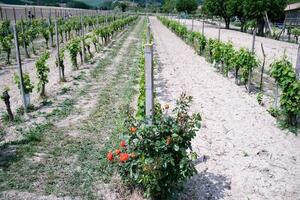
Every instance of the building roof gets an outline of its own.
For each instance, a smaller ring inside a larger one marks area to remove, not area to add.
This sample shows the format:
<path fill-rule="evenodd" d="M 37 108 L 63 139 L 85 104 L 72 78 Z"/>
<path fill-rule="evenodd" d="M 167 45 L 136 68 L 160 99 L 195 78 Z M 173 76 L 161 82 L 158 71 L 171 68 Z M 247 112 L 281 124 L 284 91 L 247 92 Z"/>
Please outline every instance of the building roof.
<path fill-rule="evenodd" d="M 287 5 L 287 8 L 286 6 L 285 11 L 288 11 L 300 9 L 300 3 L 293 3 L 295 4 L 291 4 Z"/>

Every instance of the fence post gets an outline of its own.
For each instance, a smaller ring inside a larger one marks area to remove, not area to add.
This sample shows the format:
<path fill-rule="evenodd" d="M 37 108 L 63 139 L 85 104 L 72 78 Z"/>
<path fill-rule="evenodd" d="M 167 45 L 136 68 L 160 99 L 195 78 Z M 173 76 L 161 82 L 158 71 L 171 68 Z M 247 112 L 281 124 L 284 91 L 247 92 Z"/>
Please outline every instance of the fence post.
<path fill-rule="evenodd" d="M 2 22 L 3 20 L 3 14 L 2 7 L 0 7 L 0 15 Z"/>
<path fill-rule="evenodd" d="M 54 18 L 55 22 L 55 30 L 56 38 L 57 54 L 57 59 L 59 74 L 59 79 L 61 82 L 63 78 L 62 76 L 60 64 L 60 53 L 59 40 L 58 27 L 57 20 L 56 11 L 55 14 L 55 20 Z"/>
<path fill-rule="evenodd" d="M 194 30 L 194 18 L 192 16 L 192 33 Z"/>
<path fill-rule="evenodd" d="M 300 43 L 298 47 L 297 60 L 296 68 L 295 71 L 296 69 L 296 74 L 297 80 L 299 80 L 300 82 Z"/>
<path fill-rule="evenodd" d="M 275 91 L 274 106 L 277 110 L 279 106 L 278 105 L 279 91 L 279 86 L 277 81 L 275 87 Z"/>
<path fill-rule="evenodd" d="M 151 39 L 150 27 L 150 23 L 147 23 L 147 27 L 146 36 L 146 43 L 149 44 Z"/>
<path fill-rule="evenodd" d="M 221 33 L 221 22 L 219 22 L 218 33 L 218 41 L 220 41 Z"/>
<path fill-rule="evenodd" d="M 250 94 L 251 90 L 251 85 L 252 73 L 252 69 L 249 69 L 248 80 L 248 91 Z M 253 34 L 252 49 L 251 51 L 254 56 L 255 46 L 256 31 L 256 30 L 257 29 L 254 29 Z"/>
<path fill-rule="evenodd" d="M 205 25 L 204 18 L 203 16 L 203 20 L 202 23 L 203 21 L 202 26 L 202 34 L 204 37 L 204 29 Z"/>
<path fill-rule="evenodd" d="M 153 94 L 154 96 L 153 89 L 153 44 L 145 44 L 145 83 L 146 101 L 146 116 L 148 120 L 149 118 L 149 124 L 152 124 L 152 119 L 154 110 L 154 103 Z"/>
<path fill-rule="evenodd" d="M 42 8 L 40 8 L 40 14 L 42 19 L 44 19 L 43 12 Z"/>
<path fill-rule="evenodd" d="M 21 30 L 22 34 L 23 46 L 25 53 L 25 58 L 29 58 L 30 57 L 28 51 L 26 44 L 25 38 L 25 34 L 24 25 L 23 19 L 21 16 Z"/>
<path fill-rule="evenodd" d="M 81 41 L 82 45 L 82 49 L 83 63 L 87 62 L 86 61 L 85 51 L 84 36 L 84 27 L 83 23 L 82 14 L 80 15 L 81 27 L 81 38 L 82 36 Z"/>
<path fill-rule="evenodd" d="M 16 56 L 18 67 L 19 74 L 20 80 L 20 88 L 22 99 L 23 100 L 24 112 L 27 113 L 27 107 L 25 95 L 24 85 L 24 81 L 22 67 L 20 53 L 19 45 L 18 40 L 18 35 L 16 25 L 16 17 L 15 8 L 13 8 L 13 12 L 14 18 L 13 27 L 14 37 L 16 52 Z"/>

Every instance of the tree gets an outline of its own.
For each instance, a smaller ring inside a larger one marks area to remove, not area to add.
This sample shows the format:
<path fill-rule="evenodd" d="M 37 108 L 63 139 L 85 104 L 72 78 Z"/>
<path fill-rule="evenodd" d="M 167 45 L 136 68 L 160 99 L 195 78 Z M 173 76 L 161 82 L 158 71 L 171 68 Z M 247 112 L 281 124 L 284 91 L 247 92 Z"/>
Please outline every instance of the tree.
<path fill-rule="evenodd" d="M 264 35 L 265 19 L 264 21 L 265 13 L 269 14 L 268 15 L 268 18 L 272 21 L 281 18 L 284 13 L 284 9 L 287 5 L 287 1 L 285 0 L 271 0 L 273 1 L 267 0 L 244 0 L 243 3 L 243 11 L 244 15 L 246 18 L 256 20 L 257 24 L 258 31 L 258 35 L 262 36 Z"/>
<path fill-rule="evenodd" d="M 246 28 L 245 26 L 247 19 L 247 18 L 244 14 L 244 0 L 229 0 L 227 4 L 228 10 L 231 15 L 236 16 L 239 20 L 241 24 L 241 30 L 242 32 L 246 32 Z"/>
<path fill-rule="evenodd" d="M 176 7 L 176 0 L 165 0 L 163 6 L 162 5 L 162 9 L 164 12 L 168 12 L 169 13 L 174 11 Z"/>
<path fill-rule="evenodd" d="M 212 16 L 218 16 L 224 19 L 226 29 L 229 29 L 230 22 L 230 18 L 234 16 L 234 9 L 236 8 L 234 4 L 233 3 L 234 0 L 207 0 L 204 2 L 203 9 L 204 13 L 205 13 Z"/>
<path fill-rule="evenodd" d="M 196 10 L 197 10 L 198 6 L 198 5 L 196 0 L 177 0 L 176 4 L 176 8 L 178 12 L 185 12 L 190 13 Z"/>

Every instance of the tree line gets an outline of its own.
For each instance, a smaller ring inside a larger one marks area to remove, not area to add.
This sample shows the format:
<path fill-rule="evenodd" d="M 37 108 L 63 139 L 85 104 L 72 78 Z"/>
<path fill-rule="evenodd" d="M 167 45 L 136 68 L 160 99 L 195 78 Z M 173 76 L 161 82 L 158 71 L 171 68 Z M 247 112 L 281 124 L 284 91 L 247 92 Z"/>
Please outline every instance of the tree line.
<path fill-rule="evenodd" d="M 203 7 L 203 13 L 210 16 L 217 16 L 223 18 L 225 22 L 225 26 L 228 30 L 230 22 L 233 17 L 237 17 L 241 23 L 241 31 L 246 31 L 246 26 L 245 26 L 248 21 L 254 21 L 257 27 L 258 31 L 258 35 L 264 35 L 265 18 L 267 14 L 269 21 L 275 21 L 284 19 L 284 10 L 288 3 L 288 0 L 205 0 Z"/>

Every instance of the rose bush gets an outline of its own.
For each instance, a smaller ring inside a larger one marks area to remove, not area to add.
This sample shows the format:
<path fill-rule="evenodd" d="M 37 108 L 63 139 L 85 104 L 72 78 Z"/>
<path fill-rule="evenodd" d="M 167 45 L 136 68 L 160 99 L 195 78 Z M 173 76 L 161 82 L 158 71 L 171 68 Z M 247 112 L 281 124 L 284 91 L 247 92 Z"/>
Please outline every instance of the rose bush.
<path fill-rule="evenodd" d="M 125 123 L 125 130 L 121 135 L 120 143 L 107 153 L 107 159 L 110 165 L 114 165 L 125 183 L 143 190 L 146 197 L 152 197 L 156 199 L 166 199 L 171 198 L 174 191 L 181 184 L 197 172 L 192 161 L 196 155 L 192 150 L 191 141 L 196 135 L 201 126 L 201 116 L 197 113 L 192 115 L 188 113 L 192 99 L 189 95 L 182 94 L 173 111 L 169 111 L 169 106 L 165 106 L 163 110 L 163 114 L 156 115 L 152 122 L 152 126 L 148 124 L 147 120 L 138 120 L 130 114 Z"/>

